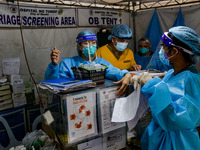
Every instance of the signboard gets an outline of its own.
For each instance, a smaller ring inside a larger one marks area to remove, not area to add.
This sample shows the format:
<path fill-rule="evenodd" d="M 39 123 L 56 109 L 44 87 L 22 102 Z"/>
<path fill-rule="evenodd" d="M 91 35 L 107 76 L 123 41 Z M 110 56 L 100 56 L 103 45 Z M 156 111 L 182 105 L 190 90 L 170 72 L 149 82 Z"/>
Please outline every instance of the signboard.
<path fill-rule="evenodd" d="M 18 11 L 18 6 L 14 4 L 0 3 L 0 27 L 19 27 L 21 21 L 22 26 L 25 27 L 32 27 L 30 28 L 37 27 L 35 28 L 42 27 L 76 27 L 76 20 L 77 22 L 76 13 L 76 9 L 71 8 L 51 7 L 41 6 L 43 7 L 35 6 L 30 6 L 20 5 L 20 17 Z"/>
<path fill-rule="evenodd" d="M 112 115 L 116 98 L 117 97 L 116 95 L 118 87 L 111 87 L 109 88 L 105 88 L 100 90 L 98 94 L 99 94 L 100 111 L 101 125 L 102 133 L 104 134 L 106 133 L 114 130 L 125 126 L 126 125 L 125 122 L 120 122 L 122 123 L 116 122 L 111 122 Z"/>
<path fill-rule="evenodd" d="M 81 26 L 103 26 L 101 25 L 108 26 L 113 26 L 117 24 L 127 24 L 125 25 L 129 26 L 129 19 L 130 13 L 121 11 L 119 10 L 115 10 L 97 9 L 86 9 L 82 8 L 84 9 L 78 9 L 78 25 Z"/>
<path fill-rule="evenodd" d="M 68 133 L 69 143 L 75 142 L 82 139 L 87 138 L 89 135 L 97 133 L 96 132 L 96 93 L 94 92 L 89 92 L 87 93 L 79 94 L 75 95 L 71 95 L 66 97 L 67 110 L 68 126 Z"/>

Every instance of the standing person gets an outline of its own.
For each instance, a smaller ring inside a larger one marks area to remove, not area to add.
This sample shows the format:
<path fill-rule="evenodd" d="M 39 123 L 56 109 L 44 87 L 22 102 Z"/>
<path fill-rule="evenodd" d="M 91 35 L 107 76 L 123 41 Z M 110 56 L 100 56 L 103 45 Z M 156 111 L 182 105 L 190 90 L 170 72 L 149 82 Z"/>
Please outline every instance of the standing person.
<path fill-rule="evenodd" d="M 141 142 L 142 150 L 200 150 L 200 139 L 196 127 L 200 125 L 200 76 L 197 71 L 194 65 L 197 61 L 197 56 L 200 56 L 200 39 L 196 32 L 190 28 L 185 26 L 178 26 L 172 28 L 167 32 L 164 33 L 161 39 L 163 46 L 163 50 L 165 54 L 165 58 L 168 59 L 173 68 L 167 72 L 163 79 L 156 77 L 152 79 L 148 73 L 143 73 L 137 77 L 132 77 L 130 82 L 137 82 L 144 83 L 148 81 L 141 89 L 142 93 L 147 96 L 149 105 L 152 113 L 153 118 L 151 122 L 146 129 L 142 137 Z"/>
<path fill-rule="evenodd" d="M 61 52 L 55 47 L 51 54 L 51 61 L 53 61 L 49 64 L 47 69 L 45 73 L 45 80 L 48 80 L 58 78 L 74 78 L 73 70 L 70 68 L 75 66 L 78 67 L 82 62 L 83 66 L 85 64 L 90 64 L 93 62 L 106 65 L 109 69 L 106 69 L 106 73 L 105 78 L 113 80 L 118 82 L 114 82 L 114 84 L 122 84 L 120 88 L 117 93 L 118 93 L 118 97 L 119 96 L 123 95 L 129 83 L 130 78 L 131 76 L 128 71 L 129 70 L 121 70 L 117 68 L 113 67 L 113 65 L 104 59 L 102 58 L 95 57 L 95 55 L 97 43 L 96 44 L 97 38 L 93 31 L 87 31 L 87 30 L 79 33 L 76 39 L 77 41 L 77 49 L 79 56 L 75 56 L 71 58 L 66 58 L 62 61 L 61 61 L 60 65 L 58 64 L 59 60 L 59 56 Z"/>
<path fill-rule="evenodd" d="M 149 39 L 147 38 L 141 38 L 138 42 L 138 48 L 139 52 L 136 54 L 135 55 L 135 60 L 138 65 L 141 65 L 141 69 L 143 70 L 147 69 L 149 62 L 152 56 L 153 52 L 150 51 L 151 45 L 151 43 Z"/>
<path fill-rule="evenodd" d="M 120 69 L 135 70 L 137 71 L 141 70 L 141 66 L 136 64 L 132 50 L 127 47 L 128 45 L 129 40 L 132 38 L 132 33 L 131 29 L 127 26 L 123 24 L 118 24 L 113 27 L 111 35 L 107 39 L 112 41 L 112 42 L 101 47 L 97 50 L 97 56 L 103 58 L 108 61 L 115 67 L 119 68 Z"/>

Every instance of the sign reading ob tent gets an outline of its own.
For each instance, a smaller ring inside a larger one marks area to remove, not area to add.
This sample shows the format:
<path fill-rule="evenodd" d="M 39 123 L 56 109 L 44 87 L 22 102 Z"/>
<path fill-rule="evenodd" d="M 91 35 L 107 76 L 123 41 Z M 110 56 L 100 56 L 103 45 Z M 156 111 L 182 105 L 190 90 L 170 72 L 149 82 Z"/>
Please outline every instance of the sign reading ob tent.
<path fill-rule="evenodd" d="M 79 21 L 78 19 L 79 26 L 113 26 L 117 24 L 124 24 L 128 26 L 129 26 L 130 13 L 126 12 L 123 12 L 119 10 L 114 10 L 96 9 L 86 9 L 82 8 L 84 9 L 78 9 L 78 15 Z"/>

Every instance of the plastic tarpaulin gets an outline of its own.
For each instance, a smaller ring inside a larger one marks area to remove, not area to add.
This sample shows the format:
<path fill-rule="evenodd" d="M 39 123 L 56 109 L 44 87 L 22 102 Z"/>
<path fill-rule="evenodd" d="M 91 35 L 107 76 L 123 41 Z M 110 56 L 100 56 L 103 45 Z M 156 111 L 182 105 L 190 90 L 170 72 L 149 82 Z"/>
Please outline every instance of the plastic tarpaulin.
<path fill-rule="evenodd" d="M 156 10 L 155 11 L 149 24 L 146 32 L 145 37 L 148 37 L 150 39 L 151 43 L 151 47 L 150 51 L 155 52 L 156 49 L 162 35 L 161 25 L 160 27 L 160 25 L 158 16 Z"/>

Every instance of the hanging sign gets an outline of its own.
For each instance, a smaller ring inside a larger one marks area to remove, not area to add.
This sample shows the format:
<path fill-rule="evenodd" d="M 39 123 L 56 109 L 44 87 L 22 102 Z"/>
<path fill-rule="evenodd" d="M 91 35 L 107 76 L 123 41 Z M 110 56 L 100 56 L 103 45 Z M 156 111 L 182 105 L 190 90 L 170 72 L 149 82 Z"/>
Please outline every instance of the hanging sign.
<path fill-rule="evenodd" d="M 121 11 L 119 10 L 115 10 L 97 9 L 86 9 L 82 8 L 84 9 L 78 9 L 78 15 L 79 21 L 78 19 L 79 26 L 103 26 L 101 25 L 109 26 L 113 26 L 117 24 L 127 24 L 125 25 L 129 26 L 129 19 L 130 13 Z"/>
<path fill-rule="evenodd" d="M 14 4 L 0 3 L 0 27 L 19 27 L 21 20 L 21 25 L 24 27 L 34 27 L 38 28 L 38 27 L 42 28 L 47 27 L 76 27 L 76 10 L 72 8 L 51 7 L 41 6 L 42 7 L 29 5 L 28 6 L 22 5 L 20 3 L 19 11 L 20 9 L 20 17 L 18 11 L 18 5 Z"/>

